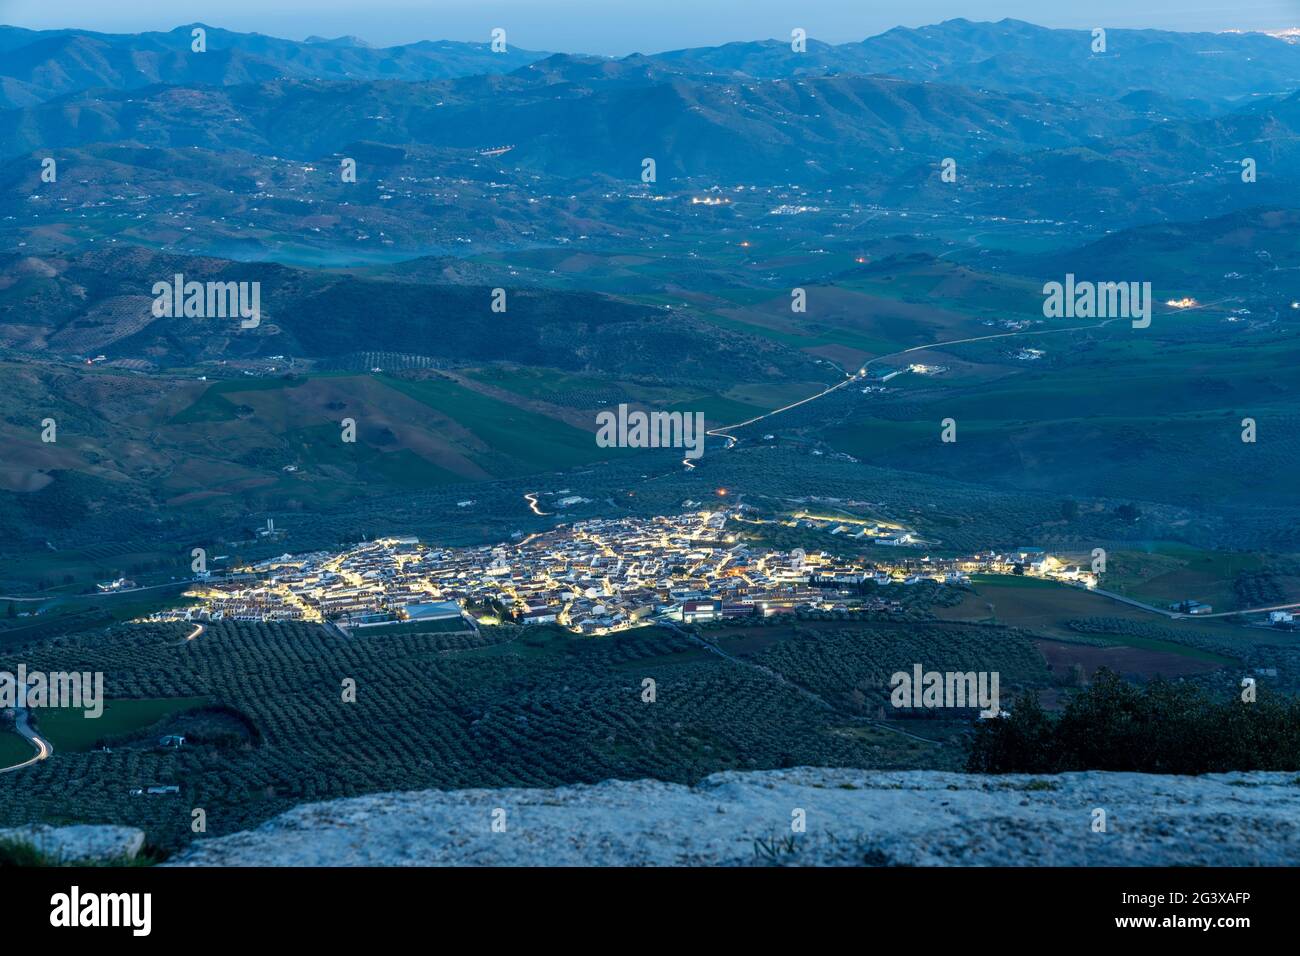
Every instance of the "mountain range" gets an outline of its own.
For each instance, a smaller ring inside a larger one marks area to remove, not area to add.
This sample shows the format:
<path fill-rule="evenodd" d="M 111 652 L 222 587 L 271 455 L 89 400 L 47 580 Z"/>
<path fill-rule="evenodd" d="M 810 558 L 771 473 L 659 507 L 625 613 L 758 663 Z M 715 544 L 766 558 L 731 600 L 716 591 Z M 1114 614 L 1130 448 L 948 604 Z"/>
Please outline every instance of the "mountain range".
<path fill-rule="evenodd" d="M 513 70 L 544 55 L 511 48 L 493 54 L 488 45 L 448 41 L 423 41 L 399 47 L 375 49 L 354 38 L 288 40 L 257 34 L 243 34 L 194 23 L 164 33 L 106 34 L 75 30 L 34 31 L 0 25 L 0 108 L 27 106 L 84 90 L 102 88 L 131 90 L 154 84 L 228 86 L 286 78 L 423 80 Z M 191 53 L 192 33 L 197 27 L 206 31 L 206 52 Z"/>
<path fill-rule="evenodd" d="M 1104 52 L 1094 52 L 1090 32 L 1049 29 L 1011 20 L 989 23 L 952 20 L 833 46 L 810 40 L 805 54 L 775 40 L 612 59 L 518 50 L 494 54 L 487 43 L 427 42 L 375 49 L 355 39 L 292 41 L 207 27 L 208 52 L 190 53 L 190 27 L 136 36 L 0 28 L 0 166 L 0 232 L 19 232 L 16 243 L 85 241 L 86 211 L 163 199 L 135 212 L 142 233 L 179 240 L 175 198 L 203 214 L 208 246 L 180 248 L 234 257 L 276 255 L 291 235 L 296 246 L 355 245 L 358 236 L 383 234 L 381 255 L 447 253 L 464 241 L 516 247 L 558 236 L 664 235 L 672 231 L 643 199 L 712 187 L 801 185 L 847 191 L 854 203 L 998 218 L 1013 190 L 1019 215 L 1093 231 L 1295 201 L 1290 169 L 1300 158 L 1300 46 L 1269 35 L 1108 30 Z M 359 188 L 345 188 L 336 171 L 345 157 L 357 160 Z M 40 179 L 46 156 L 61 163 L 58 189 Z M 957 164 L 955 183 L 939 178 L 945 158 Z M 1256 182 L 1241 182 L 1245 158 L 1257 164 Z M 497 215 L 492 199 L 507 195 L 511 215 Z M 641 183 L 644 160 L 655 162 L 655 180 Z M 582 195 L 579 206 L 566 208 L 556 199 Z M 233 217 L 261 234 L 228 228 Z"/>
<path fill-rule="evenodd" d="M 1135 91 L 1179 90 L 1179 100 L 1216 104 L 1293 88 L 1300 79 L 1300 47 L 1261 33 L 1201 33 L 1115 29 L 1106 31 L 1104 51 L 1094 52 L 1091 31 L 1049 29 L 1009 18 L 995 23 L 954 19 L 921 28 L 897 28 L 859 42 L 833 45 L 809 38 L 804 52 L 795 52 L 787 39 L 753 41 L 627 57 L 621 63 L 646 61 L 694 76 L 735 75 L 764 79 L 835 74 L 889 74 L 915 81 L 938 82 L 1005 91 L 1035 89 L 1051 97 L 1096 96 L 1113 100 Z M 512 71 L 547 55 L 508 46 L 503 53 L 492 53 L 488 42 L 426 41 L 377 49 L 354 37 L 297 41 L 229 31 L 200 24 L 188 24 L 167 32 L 119 35 L 73 30 L 34 31 L 0 26 L 0 106 L 23 106 L 92 88 L 132 89 L 157 83 L 176 85 L 235 85 L 281 78 L 418 81 Z M 191 33 L 197 27 L 206 30 L 207 53 L 191 56 Z"/>

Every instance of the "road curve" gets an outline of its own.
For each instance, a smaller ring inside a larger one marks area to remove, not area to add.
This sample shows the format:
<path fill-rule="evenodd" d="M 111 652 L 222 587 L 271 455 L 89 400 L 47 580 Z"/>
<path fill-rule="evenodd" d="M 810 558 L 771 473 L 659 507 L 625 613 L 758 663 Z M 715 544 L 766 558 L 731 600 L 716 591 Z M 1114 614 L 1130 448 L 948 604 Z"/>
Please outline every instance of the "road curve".
<path fill-rule="evenodd" d="M 1028 335 L 1044 335 L 1098 329 L 1117 320 L 1112 318 L 1091 325 L 1060 328 L 1026 330 L 971 337 L 916 346 L 872 358 L 863 364 L 859 371 L 850 375 L 840 382 L 806 398 L 738 423 L 708 430 L 707 435 L 727 439 L 727 448 L 733 447 L 739 439 L 730 433 L 734 429 L 742 428 L 821 398 L 845 386 L 863 378 L 868 368 L 875 363 L 905 355 L 914 352 L 995 339 Z"/>
<path fill-rule="evenodd" d="M 740 440 L 728 432 L 741 428 L 818 399 L 862 378 L 869 367 L 875 363 L 915 352 L 996 339 L 1029 335 L 1043 335 L 1100 329 L 1123 317 L 1113 317 L 1089 325 L 1060 328 L 1033 329 L 971 337 L 916 346 L 868 359 L 858 371 L 839 383 L 809 397 L 741 422 L 705 431 L 707 435 L 726 439 L 728 450 Z M 1222 303 L 1226 298 L 1180 310 L 1184 312 L 1201 310 Z"/>
<path fill-rule="evenodd" d="M 15 729 L 21 736 L 34 746 L 36 752 L 34 756 L 24 762 L 5 768 L 0 768 L 0 774 L 16 771 L 47 759 L 53 752 L 53 746 L 36 732 L 30 725 L 27 709 L 18 707 L 16 716 Z"/>
<path fill-rule="evenodd" d="M 182 640 L 178 642 L 178 645 L 183 646 L 193 641 L 206 632 L 206 626 L 202 624 L 195 622 L 193 631 Z"/>

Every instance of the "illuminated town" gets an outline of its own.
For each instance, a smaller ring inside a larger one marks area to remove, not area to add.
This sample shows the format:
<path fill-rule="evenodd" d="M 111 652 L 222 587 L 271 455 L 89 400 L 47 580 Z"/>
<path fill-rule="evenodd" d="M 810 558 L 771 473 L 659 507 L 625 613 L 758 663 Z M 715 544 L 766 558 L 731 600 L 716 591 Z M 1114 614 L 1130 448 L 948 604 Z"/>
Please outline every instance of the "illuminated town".
<path fill-rule="evenodd" d="M 281 556 L 198 581 L 186 592 L 196 602 L 155 616 L 164 620 L 306 620 L 349 630 L 438 622 L 444 630 L 502 623 L 555 624 L 581 634 L 604 634 L 665 619 L 691 623 L 747 616 L 769 617 L 804 610 L 843 611 L 902 611 L 893 589 L 930 581 L 961 586 L 974 574 L 1025 574 L 1095 588 L 1094 573 L 1031 548 L 940 559 L 923 553 L 928 544 L 900 525 L 867 519 L 796 512 L 776 519 L 756 517 L 743 506 L 666 517 L 585 520 L 495 546 L 451 548 L 423 544 L 413 537 L 380 538 L 343 551 Z M 761 524 L 800 528 L 849 540 L 888 556 L 841 556 L 819 551 L 769 549 L 747 540 Z"/>

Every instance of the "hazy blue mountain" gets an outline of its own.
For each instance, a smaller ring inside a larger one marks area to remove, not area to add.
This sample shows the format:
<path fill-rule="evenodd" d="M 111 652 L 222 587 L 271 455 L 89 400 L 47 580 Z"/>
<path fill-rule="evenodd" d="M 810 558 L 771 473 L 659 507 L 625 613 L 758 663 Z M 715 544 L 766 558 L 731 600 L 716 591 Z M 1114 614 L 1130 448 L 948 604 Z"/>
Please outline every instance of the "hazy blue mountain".
<path fill-rule="evenodd" d="M 920 28 L 896 28 L 858 43 L 831 45 L 809 39 L 806 53 L 794 53 L 788 40 L 762 41 L 676 51 L 660 55 L 659 59 L 727 73 L 739 72 L 759 78 L 831 73 L 887 73 L 918 81 L 935 81 L 1002 90 L 1034 90 L 1052 97 L 1096 96 L 1115 99 L 1137 91 L 1160 91 L 1178 100 L 1226 101 L 1257 94 L 1282 92 L 1300 84 L 1300 47 L 1261 33 L 1183 33 L 1155 30 L 1107 29 L 1105 53 L 1093 53 L 1091 31 L 1051 29 L 1008 18 L 994 23 L 955 19 Z"/>
<path fill-rule="evenodd" d="M 1005 198 L 987 188 L 1000 184 L 1016 184 L 1016 206 L 1021 215 L 1084 220 L 1108 220 L 1116 226 L 1165 218 L 1179 220 L 1218 215 L 1255 205 L 1300 206 L 1300 189 L 1291 172 L 1300 160 L 1300 93 L 1257 99 L 1238 110 L 1209 118 L 1153 124 L 1141 132 L 1118 138 L 1102 138 L 1035 152 L 994 151 L 968 165 L 958 185 L 958 195 L 976 209 L 995 215 L 1004 208 Z M 888 195 L 895 202 L 919 198 L 924 186 L 915 175 L 902 177 Z M 1247 159 L 1255 161 L 1255 182 L 1242 181 L 1242 162 Z"/>
<path fill-rule="evenodd" d="M 429 83 L 274 80 L 266 83 L 199 87 L 156 86 L 130 91 L 88 91 L 0 115 L 0 135 L 8 155 L 109 141 L 155 146 L 229 148 L 310 159 L 334 155 L 354 141 L 474 149 L 512 144 L 511 164 L 564 177 L 603 173 L 616 178 L 639 179 L 643 157 L 656 158 L 659 176 L 707 176 L 742 181 L 786 181 L 795 176 L 862 178 L 869 170 L 938 161 L 945 155 L 981 155 L 995 149 L 1016 153 L 1135 133 L 1148 121 L 1118 106 L 1059 103 L 1033 95 L 1004 93 L 885 77 L 835 76 L 795 79 L 700 82 L 645 61 L 617 62 L 557 56 L 505 76 L 479 76 Z"/>
<path fill-rule="evenodd" d="M 931 81 L 1005 91 L 1033 90 L 1053 98 L 1099 97 L 1112 100 L 1140 92 L 1161 99 L 1165 112 L 1201 109 L 1254 95 L 1282 92 L 1300 85 L 1300 46 L 1260 33 L 1179 33 L 1155 30 L 1107 30 L 1105 53 L 1093 53 L 1090 31 L 1050 29 L 1008 18 L 994 23 L 956 19 L 920 28 L 896 28 L 863 41 L 833 45 L 809 37 L 805 53 L 795 53 L 785 38 L 631 56 L 620 60 L 570 56 L 563 67 L 569 78 L 580 61 L 595 77 L 603 63 L 700 78 L 787 78 L 836 74 L 889 74 L 920 82 Z M 428 41 L 377 49 L 358 37 L 312 38 L 298 41 L 207 27 L 208 52 L 190 53 L 192 23 L 167 32 L 120 35 L 74 30 L 35 31 L 0 26 L 0 107 L 27 105 L 77 91 L 96 88 L 132 89 L 156 83 L 229 85 L 278 78 L 427 80 L 507 72 L 543 59 L 546 54 L 514 48 L 503 54 L 492 53 L 487 43 Z M 621 79 L 618 67 L 612 67 L 606 79 Z"/>
<path fill-rule="evenodd" d="M 1149 280 L 1206 296 L 1223 289 L 1226 274 L 1233 274 L 1229 286 L 1252 285 L 1276 305 L 1294 292 L 1296 284 L 1289 276 L 1300 267 L 1300 208 L 1257 207 L 1201 220 L 1162 222 L 1121 230 L 1078 248 L 1044 254 L 1022 255 L 1012 260 L 1015 271 L 1034 276 L 1054 276 L 1069 272 L 1088 279 L 1126 275 L 1138 263 Z"/>
<path fill-rule="evenodd" d="M 71 93 L 94 88 L 133 89 L 160 83 L 179 85 L 229 85 L 281 78 L 426 80 L 513 70 L 546 54 L 509 47 L 506 53 L 492 53 L 487 42 L 424 41 L 390 48 L 373 48 L 353 36 L 327 40 L 315 37 L 301 42 L 256 34 L 245 34 L 207 26 L 207 52 L 191 53 L 191 24 L 164 33 L 106 34 L 72 30 L 33 31 L 6 26 L 0 29 L 0 107 L 26 106 Z"/>

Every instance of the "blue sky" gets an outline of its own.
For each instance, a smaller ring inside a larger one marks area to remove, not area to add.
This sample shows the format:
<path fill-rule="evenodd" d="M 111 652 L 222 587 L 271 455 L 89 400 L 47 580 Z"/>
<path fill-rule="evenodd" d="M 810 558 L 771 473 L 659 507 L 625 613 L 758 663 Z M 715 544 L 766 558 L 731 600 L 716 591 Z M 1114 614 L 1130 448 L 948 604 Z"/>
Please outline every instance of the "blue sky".
<path fill-rule="evenodd" d="M 166 29 L 191 21 L 300 39 L 308 35 L 354 34 L 380 46 L 426 39 L 485 40 L 493 26 L 505 27 L 512 45 L 535 49 L 620 55 L 775 36 L 788 37 L 791 26 L 805 27 L 811 36 L 831 42 L 855 41 L 897 25 L 917 26 L 959 16 L 986 21 L 1013 17 L 1054 27 L 1152 27 L 1181 30 L 1266 29 L 1300 26 L 1300 0 L 1245 0 L 1235 4 L 1220 0 L 1057 0 L 913 0 L 886 2 L 879 0 L 216 0 L 129 0 L 125 3 L 91 0 L 0 0 L 0 22 L 32 28 L 78 27 L 116 33 Z"/>

